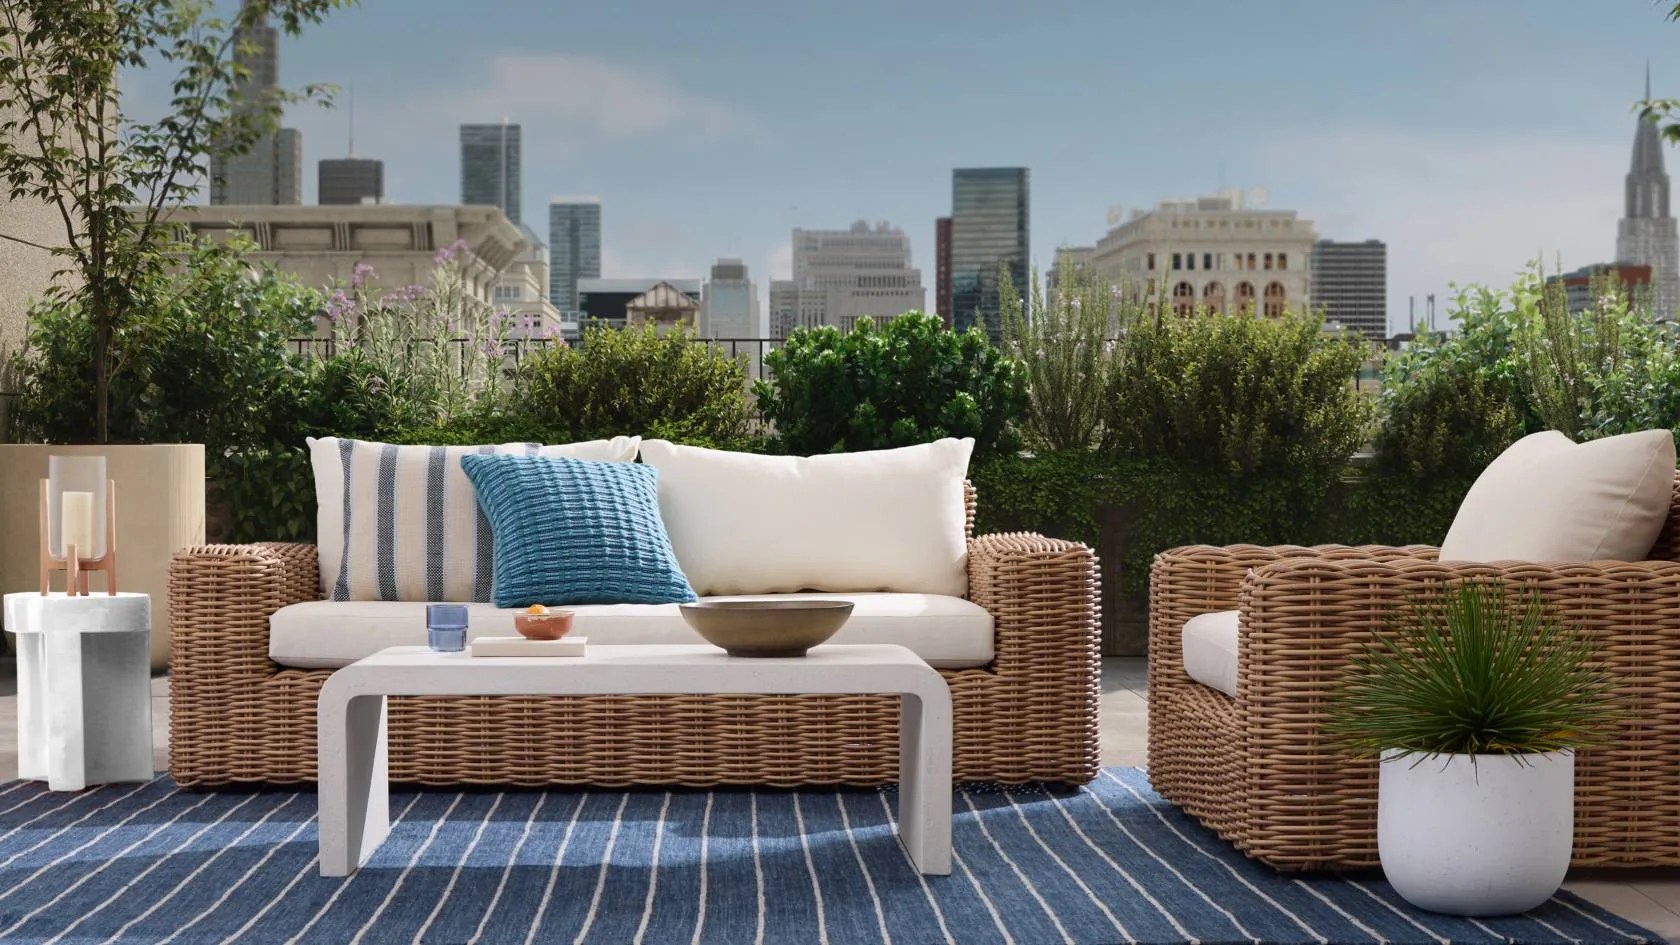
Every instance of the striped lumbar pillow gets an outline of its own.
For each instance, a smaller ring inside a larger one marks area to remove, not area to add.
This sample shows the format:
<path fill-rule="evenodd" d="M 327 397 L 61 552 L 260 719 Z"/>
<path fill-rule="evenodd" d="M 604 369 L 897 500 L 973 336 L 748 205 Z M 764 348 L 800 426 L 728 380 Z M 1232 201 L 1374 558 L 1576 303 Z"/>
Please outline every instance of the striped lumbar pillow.
<path fill-rule="evenodd" d="M 318 504 L 318 555 L 322 589 L 329 600 L 364 600 L 481 602 L 492 600 L 493 549 L 490 525 L 479 509 L 475 493 L 460 464 L 461 456 L 476 454 L 513 454 L 630 463 L 636 458 L 640 437 L 623 437 L 563 445 L 511 444 L 476 446 L 403 446 L 330 437 L 308 439 Z"/>

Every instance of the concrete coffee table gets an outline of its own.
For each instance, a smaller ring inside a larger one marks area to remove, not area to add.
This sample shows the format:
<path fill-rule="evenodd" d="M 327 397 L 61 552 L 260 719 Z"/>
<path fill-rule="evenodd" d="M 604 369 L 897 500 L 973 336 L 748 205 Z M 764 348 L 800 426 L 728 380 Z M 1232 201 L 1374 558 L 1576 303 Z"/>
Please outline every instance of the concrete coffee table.
<path fill-rule="evenodd" d="M 945 875 L 951 872 L 951 794 L 952 711 L 948 687 L 940 675 L 907 649 L 896 645 L 823 645 L 797 658 L 734 658 L 709 645 L 592 645 L 585 657 L 472 657 L 465 653 L 436 653 L 425 647 L 390 647 L 335 672 L 323 686 L 318 703 L 319 846 L 322 876 L 346 876 L 358 869 L 390 832 L 385 704 L 387 696 L 501 695 L 894 694 L 901 696 L 901 743 L 898 806 L 899 836 L 910 858 L 923 873 Z"/>

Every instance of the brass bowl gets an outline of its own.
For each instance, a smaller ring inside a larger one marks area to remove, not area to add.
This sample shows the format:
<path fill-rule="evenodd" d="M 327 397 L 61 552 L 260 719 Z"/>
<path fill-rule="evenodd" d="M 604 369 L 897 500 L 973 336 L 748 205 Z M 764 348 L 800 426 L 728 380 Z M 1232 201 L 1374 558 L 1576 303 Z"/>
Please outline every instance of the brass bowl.
<path fill-rule="evenodd" d="M 535 640 L 558 640 L 567 635 L 572 629 L 574 615 L 573 611 L 560 610 L 539 614 L 519 613 L 514 616 L 514 623 L 516 631 L 525 638 Z"/>
<path fill-rule="evenodd" d="M 733 656 L 746 657 L 803 657 L 809 649 L 828 640 L 845 624 L 853 609 L 852 602 L 828 600 L 766 600 L 744 601 L 718 600 L 684 604 L 679 606 L 684 620 L 705 639 Z"/>

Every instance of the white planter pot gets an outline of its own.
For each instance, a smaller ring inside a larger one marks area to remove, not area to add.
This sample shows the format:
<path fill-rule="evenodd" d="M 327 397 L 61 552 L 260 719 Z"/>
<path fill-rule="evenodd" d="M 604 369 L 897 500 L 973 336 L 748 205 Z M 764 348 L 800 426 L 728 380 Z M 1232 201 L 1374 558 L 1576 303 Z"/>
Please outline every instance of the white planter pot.
<path fill-rule="evenodd" d="M 1389 881 L 1403 898 L 1419 908 L 1456 915 L 1487 916 L 1520 913 L 1544 903 L 1561 885 L 1572 855 L 1574 766 L 1572 751 L 1523 755 L 1445 755 L 1398 757 L 1398 750 L 1384 753 L 1379 778 L 1378 837 L 1381 864 Z"/>

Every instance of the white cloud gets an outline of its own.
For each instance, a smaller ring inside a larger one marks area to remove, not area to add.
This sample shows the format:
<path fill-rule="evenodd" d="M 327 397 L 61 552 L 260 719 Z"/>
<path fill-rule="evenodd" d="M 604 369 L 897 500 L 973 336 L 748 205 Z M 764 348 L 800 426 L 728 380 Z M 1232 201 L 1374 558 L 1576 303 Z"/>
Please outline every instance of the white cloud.
<path fill-rule="evenodd" d="M 490 58 L 479 83 L 438 99 L 428 107 L 460 121 L 492 121 L 505 114 L 528 130 L 552 128 L 554 145 L 573 154 L 587 147 L 670 134 L 673 145 L 695 136 L 711 141 L 734 135 L 761 135 L 762 125 L 733 105 L 679 88 L 648 67 L 623 64 L 591 56 L 565 53 L 503 53 Z"/>
<path fill-rule="evenodd" d="M 602 277 L 607 278 L 646 278 L 679 279 L 703 278 L 708 274 L 705 266 L 674 257 L 666 258 L 656 258 L 644 254 L 626 255 L 610 246 L 602 245 Z"/>
<path fill-rule="evenodd" d="M 1342 240 L 1377 238 L 1388 243 L 1390 329 L 1404 331 L 1407 325 L 1407 296 L 1417 296 L 1418 319 L 1424 318 L 1426 294 L 1436 294 L 1438 325 L 1445 322 L 1450 282 L 1506 286 L 1527 261 L 1540 257 L 1549 271 L 1560 260 L 1566 269 L 1613 259 L 1631 126 L 1625 139 L 1584 140 L 1560 134 L 1555 126 L 1530 136 L 1456 134 L 1428 136 L 1386 128 L 1307 130 L 1270 136 L 1255 157 L 1267 180 L 1304 180 L 1300 191 L 1311 195 L 1294 208 L 1315 222 L 1320 237 Z"/>

